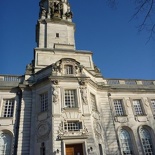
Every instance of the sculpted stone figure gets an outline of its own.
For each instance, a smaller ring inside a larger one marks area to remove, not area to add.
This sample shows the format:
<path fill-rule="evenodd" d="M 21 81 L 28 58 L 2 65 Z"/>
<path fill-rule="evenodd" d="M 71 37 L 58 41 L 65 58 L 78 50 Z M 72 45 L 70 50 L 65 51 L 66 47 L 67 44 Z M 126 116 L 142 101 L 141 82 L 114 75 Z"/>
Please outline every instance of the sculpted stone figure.
<path fill-rule="evenodd" d="M 52 91 L 53 98 L 53 102 L 56 103 L 57 103 L 59 98 L 58 97 L 59 93 L 58 95 L 58 91 L 57 88 L 53 87 L 53 93 Z"/>
<path fill-rule="evenodd" d="M 87 97 L 87 89 L 85 88 L 81 88 L 81 94 L 82 100 L 84 104 L 88 104 Z"/>

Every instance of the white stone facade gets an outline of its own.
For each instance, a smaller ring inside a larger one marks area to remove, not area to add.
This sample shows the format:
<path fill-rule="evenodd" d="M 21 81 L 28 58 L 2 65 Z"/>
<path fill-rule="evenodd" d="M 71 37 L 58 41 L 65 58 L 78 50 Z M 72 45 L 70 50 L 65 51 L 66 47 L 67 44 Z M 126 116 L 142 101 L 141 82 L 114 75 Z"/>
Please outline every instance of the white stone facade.
<path fill-rule="evenodd" d="M 34 58 L 32 63 L 28 64 L 26 70 L 25 75 L 21 76 L 1 75 L 0 78 L 0 155 L 73 155 L 130 155 L 155 155 L 155 144 L 154 146 L 155 137 L 154 133 L 155 129 L 155 81 L 144 80 L 112 79 L 107 79 L 102 76 L 99 70 L 94 64 L 92 58 L 92 52 L 88 51 L 79 51 L 75 49 L 74 32 L 74 25 L 72 22 L 72 15 L 68 1 L 46 0 L 41 0 L 40 5 L 41 8 L 40 17 L 37 24 L 37 46 L 34 50 Z"/>

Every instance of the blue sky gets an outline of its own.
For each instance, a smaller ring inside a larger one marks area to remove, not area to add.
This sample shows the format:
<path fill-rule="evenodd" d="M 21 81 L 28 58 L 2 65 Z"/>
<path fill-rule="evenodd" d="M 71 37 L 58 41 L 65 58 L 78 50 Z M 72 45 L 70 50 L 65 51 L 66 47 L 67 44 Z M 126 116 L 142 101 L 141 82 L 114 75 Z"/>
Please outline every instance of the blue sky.
<path fill-rule="evenodd" d="M 155 40 L 150 40 L 150 42 L 146 44 L 147 39 L 149 35 L 148 33 L 144 31 L 139 34 L 136 28 L 140 21 L 140 17 L 130 22 L 129 21 L 134 11 L 134 6 L 130 0 L 126 1 L 120 0 L 118 5 L 116 9 L 112 9 L 105 4 L 107 3 L 103 0 L 94 1 L 84 0 L 70 0 L 71 9 L 73 13 L 73 20 L 76 25 L 76 31 L 75 35 L 76 43 L 76 50 L 89 50 L 93 52 L 93 58 L 94 62 L 98 67 L 102 73 L 105 78 L 123 78 L 146 79 L 155 79 Z M 33 50 L 36 46 L 35 39 L 35 25 L 36 25 L 39 13 L 39 0 L 29 0 L 25 1 L 21 0 L 19 1 L 4 1 L 0 2 L 1 9 L 0 10 L 0 20 L 1 18 L 0 31 L 1 36 L 0 39 L 0 50 L 1 54 L 0 69 L 0 74 L 15 74 L 19 75 L 24 74 L 26 65 L 32 61 L 33 57 Z"/>

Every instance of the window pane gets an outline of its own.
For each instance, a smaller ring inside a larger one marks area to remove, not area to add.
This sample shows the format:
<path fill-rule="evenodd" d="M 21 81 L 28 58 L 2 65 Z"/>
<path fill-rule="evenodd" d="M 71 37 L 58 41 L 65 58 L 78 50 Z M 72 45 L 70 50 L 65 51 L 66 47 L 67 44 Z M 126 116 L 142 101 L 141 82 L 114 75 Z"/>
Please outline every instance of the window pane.
<path fill-rule="evenodd" d="M 136 115 L 143 115 L 144 114 L 142 108 L 141 101 L 139 100 L 133 100 L 133 104 L 134 110 Z"/>
<path fill-rule="evenodd" d="M 124 115 L 124 111 L 122 103 L 122 100 L 114 100 L 114 106 L 116 114 L 117 115 L 119 116 Z"/>
<path fill-rule="evenodd" d="M 41 108 L 41 112 L 48 110 L 48 93 L 47 92 L 40 95 Z"/>
<path fill-rule="evenodd" d="M 13 117 L 14 105 L 14 99 L 7 99 L 5 100 L 4 100 L 3 104 L 2 117 Z"/>
<path fill-rule="evenodd" d="M 129 133 L 125 130 L 121 130 L 119 137 L 120 141 L 120 145 L 121 149 L 123 155 L 128 155 L 126 154 L 131 155 L 133 154 L 133 153 L 131 145 L 131 139 Z"/>
<path fill-rule="evenodd" d="M 64 129 L 68 131 L 79 131 L 82 127 L 82 126 L 81 122 L 66 122 L 64 125 Z"/>
<path fill-rule="evenodd" d="M 153 150 L 151 138 L 149 131 L 143 128 L 141 128 L 140 131 L 140 135 L 141 141 L 143 148 L 144 154 L 147 155 L 153 155 Z"/>
<path fill-rule="evenodd" d="M 65 107 L 71 108 L 76 107 L 76 101 L 75 94 L 75 90 L 65 90 Z"/>
<path fill-rule="evenodd" d="M 4 133 L 0 133 L 0 155 L 10 155 L 11 147 L 11 136 L 8 134 Z"/>
<path fill-rule="evenodd" d="M 65 70 L 65 74 L 73 74 L 73 66 L 71 65 L 65 65 L 64 70 Z"/>

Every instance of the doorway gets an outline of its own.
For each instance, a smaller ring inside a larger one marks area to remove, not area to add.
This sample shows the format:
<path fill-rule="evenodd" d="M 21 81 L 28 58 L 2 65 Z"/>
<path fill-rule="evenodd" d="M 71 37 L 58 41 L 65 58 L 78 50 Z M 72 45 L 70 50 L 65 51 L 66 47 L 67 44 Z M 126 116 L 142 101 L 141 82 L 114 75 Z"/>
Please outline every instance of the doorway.
<path fill-rule="evenodd" d="M 66 145 L 66 155 L 83 155 L 83 145 L 81 144 L 70 144 Z"/>

